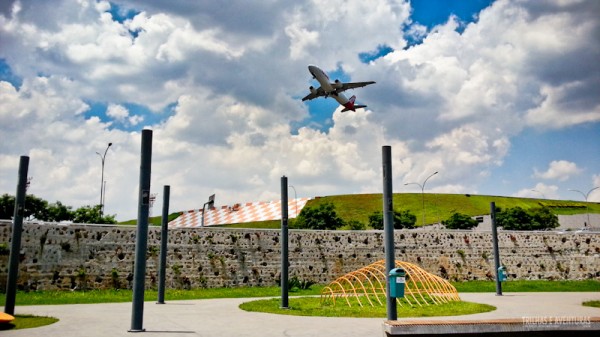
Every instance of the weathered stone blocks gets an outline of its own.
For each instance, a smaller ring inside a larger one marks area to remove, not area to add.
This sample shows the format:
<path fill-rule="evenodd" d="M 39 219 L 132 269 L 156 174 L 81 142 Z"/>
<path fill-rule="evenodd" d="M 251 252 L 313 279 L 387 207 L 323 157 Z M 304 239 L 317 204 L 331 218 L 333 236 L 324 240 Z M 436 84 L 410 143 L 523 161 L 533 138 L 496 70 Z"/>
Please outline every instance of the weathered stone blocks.
<path fill-rule="evenodd" d="M 23 289 L 126 288 L 132 285 L 136 227 L 122 226 L 77 225 L 25 223 L 22 239 L 21 260 L 18 285 Z M 280 230 L 227 229 L 219 228 L 196 228 L 192 229 L 170 229 L 167 260 L 167 286 L 176 288 L 275 285 L 280 277 Z M 499 231 L 499 243 L 502 264 L 506 266 L 510 279 L 600 279 L 600 234 L 588 233 L 520 232 Z M 430 272 L 451 280 L 485 280 L 494 278 L 491 232 L 469 231 L 419 230 L 399 230 L 395 232 L 396 258 L 416 264 Z M 326 284 L 339 276 L 384 258 L 383 231 L 319 231 L 289 230 L 289 268 L 291 276 Z M 160 228 L 152 227 L 149 232 L 146 279 L 148 287 L 156 287 L 160 249 Z M 11 222 L 0 220 L 0 244 L 10 248 Z M 0 253 L 0 286 L 5 286 L 8 256 Z"/>

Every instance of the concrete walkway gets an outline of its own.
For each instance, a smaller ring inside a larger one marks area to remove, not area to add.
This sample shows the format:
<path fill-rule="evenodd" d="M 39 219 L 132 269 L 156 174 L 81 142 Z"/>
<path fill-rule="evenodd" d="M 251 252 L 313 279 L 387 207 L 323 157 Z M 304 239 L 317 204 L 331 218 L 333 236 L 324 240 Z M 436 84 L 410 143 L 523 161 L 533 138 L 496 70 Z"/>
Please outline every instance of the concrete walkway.
<path fill-rule="evenodd" d="M 60 322 L 47 326 L 38 328 L 0 332 L 3 337 L 19 336 L 38 337 L 120 336 L 145 335 L 154 337 L 165 336 L 187 337 L 192 336 L 246 336 L 251 337 L 292 336 L 296 337 L 307 336 L 382 336 L 385 318 L 340 318 L 304 317 L 246 312 L 238 308 L 238 304 L 252 299 L 229 299 L 170 301 L 162 305 L 146 302 L 144 308 L 144 326 L 146 333 L 131 333 L 127 331 L 131 326 L 131 303 L 33 306 L 17 306 L 15 313 L 51 316 L 59 318 Z M 520 319 L 527 317 L 539 318 L 570 317 L 600 317 L 600 308 L 584 307 L 581 302 L 591 300 L 600 300 L 600 291 L 586 293 L 506 293 L 502 296 L 497 296 L 493 293 L 465 293 L 460 295 L 464 301 L 490 304 L 497 307 L 496 311 L 464 316 L 452 316 L 452 320 L 495 319 L 513 318 Z M 429 321 L 437 319 L 444 320 L 450 317 L 422 318 Z M 421 320 L 421 318 L 411 318 L 411 320 Z"/>

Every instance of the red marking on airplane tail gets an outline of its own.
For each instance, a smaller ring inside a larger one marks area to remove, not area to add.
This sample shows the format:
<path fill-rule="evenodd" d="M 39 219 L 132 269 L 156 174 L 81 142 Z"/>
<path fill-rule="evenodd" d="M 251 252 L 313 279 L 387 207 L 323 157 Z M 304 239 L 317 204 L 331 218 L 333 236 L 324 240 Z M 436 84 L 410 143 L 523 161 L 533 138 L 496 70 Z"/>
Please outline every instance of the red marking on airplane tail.
<path fill-rule="evenodd" d="M 350 110 L 355 111 L 355 107 L 354 104 L 356 97 L 357 96 L 353 95 L 346 104 L 344 104 L 345 109 L 342 110 L 342 112 L 348 111 Z"/>

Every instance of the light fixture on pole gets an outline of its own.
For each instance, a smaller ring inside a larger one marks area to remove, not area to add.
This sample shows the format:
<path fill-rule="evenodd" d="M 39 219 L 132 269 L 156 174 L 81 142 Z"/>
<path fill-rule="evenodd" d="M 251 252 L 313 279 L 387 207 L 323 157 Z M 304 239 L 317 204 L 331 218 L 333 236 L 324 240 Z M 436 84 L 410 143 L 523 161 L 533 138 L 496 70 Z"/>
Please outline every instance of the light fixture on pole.
<path fill-rule="evenodd" d="M 600 185 L 599 187 L 595 187 L 588 191 L 587 194 L 585 194 L 581 191 L 574 189 L 569 189 L 569 191 L 577 192 L 581 194 L 585 199 L 586 205 L 587 221 L 586 226 L 590 226 L 590 221 L 588 203 L 588 198 L 591 192 L 595 190 L 600 188 Z"/>
<path fill-rule="evenodd" d="M 431 177 L 439 173 L 436 171 L 425 179 L 423 183 L 424 184 L 415 183 L 417 182 L 409 183 L 405 183 L 404 186 L 413 184 L 418 185 L 421 189 L 422 195 L 422 199 L 423 217 L 423 221 L 422 223 L 424 227 L 425 225 L 425 218 L 426 216 L 424 198 L 424 191 L 426 183 Z"/>
<path fill-rule="evenodd" d="M 104 207 L 104 190 L 105 186 L 104 177 L 104 168 L 106 155 L 108 150 L 112 145 L 112 143 L 108 143 L 108 145 L 106 149 L 105 150 L 103 155 L 98 152 L 95 152 L 100 156 L 102 165 L 101 181 L 100 198 L 100 213 L 101 217 L 103 215 Z"/>

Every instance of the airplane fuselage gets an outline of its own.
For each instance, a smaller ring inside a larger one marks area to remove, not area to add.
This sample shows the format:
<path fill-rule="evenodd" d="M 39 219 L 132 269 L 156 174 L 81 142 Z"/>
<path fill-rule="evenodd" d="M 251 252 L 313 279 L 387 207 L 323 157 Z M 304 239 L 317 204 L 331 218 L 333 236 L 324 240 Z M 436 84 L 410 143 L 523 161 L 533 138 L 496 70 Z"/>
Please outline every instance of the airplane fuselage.
<path fill-rule="evenodd" d="M 313 76 L 320 84 L 323 89 L 328 95 L 335 91 L 335 89 L 331 84 L 330 80 L 327 74 L 322 70 L 318 67 L 313 65 L 309 65 L 308 67 L 309 71 Z"/>
<path fill-rule="evenodd" d="M 319 97 L 323 97 L 327 98 L 331 96 L 341 105 L 345 108 L 341 112 L 350 110 L 354 111 L 358 108 L 363 108 L 367 105 L 355 105 L 356 96 L 352 96 L 349 100 L 346 96 L 341 93 L 346 90 L 361 87 L 375 83 L 375 81 L 346 83 L 336 80 L 332 82 L 327 74 L 317 66 L 309 65 L 308 69 L 312 76 L 319 82 L 320 86 L 319 88 L 309 87 L 310 93 L 302 99 L 304 101 L 313 99 Z"/>

